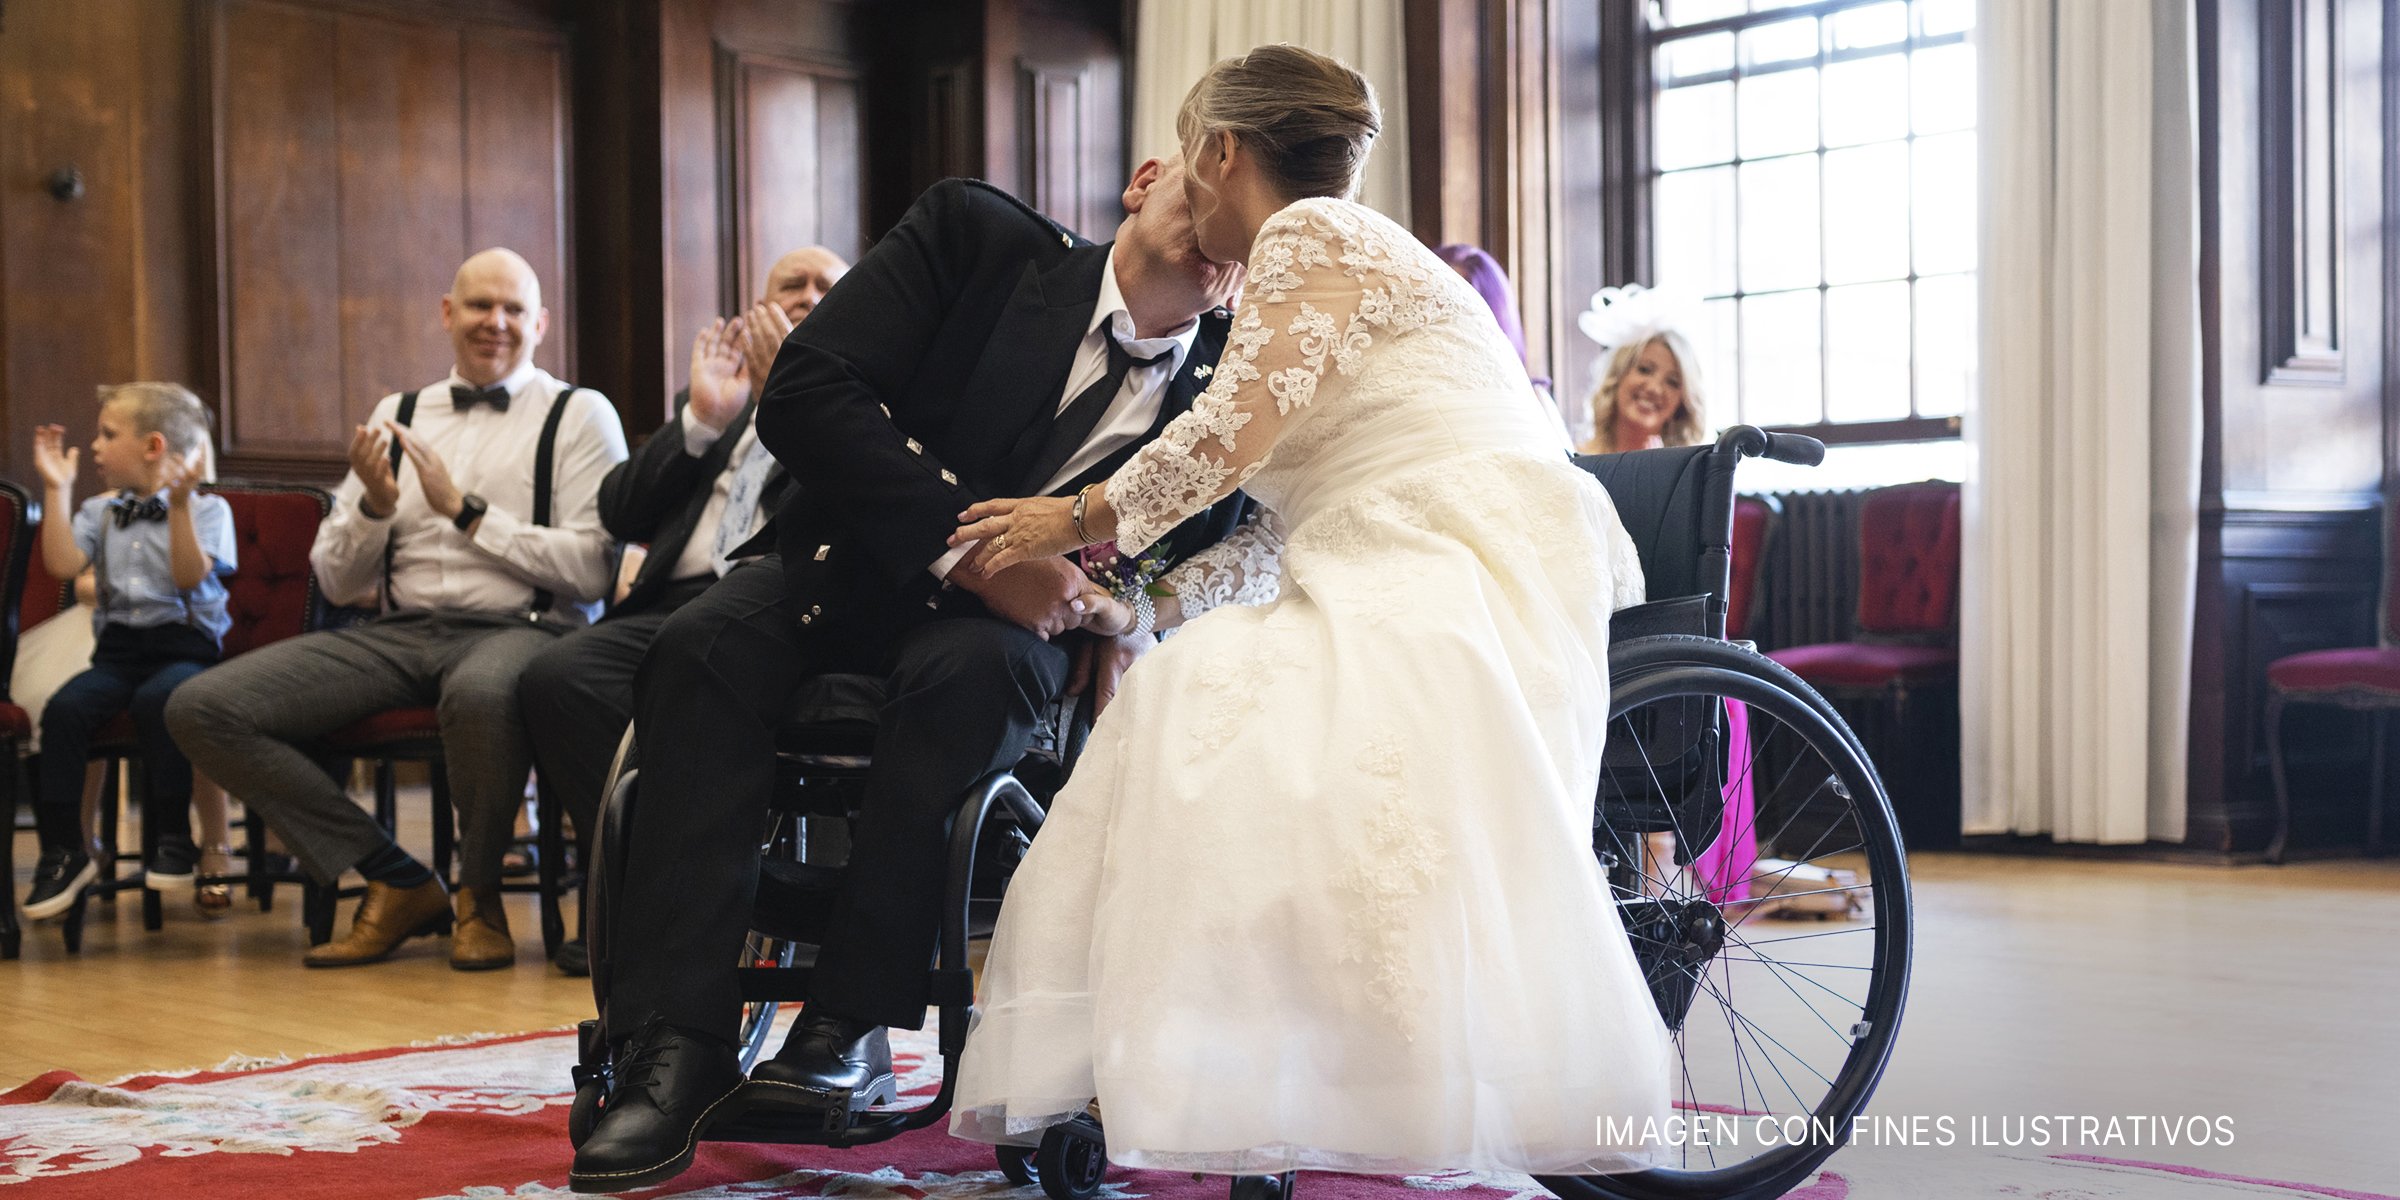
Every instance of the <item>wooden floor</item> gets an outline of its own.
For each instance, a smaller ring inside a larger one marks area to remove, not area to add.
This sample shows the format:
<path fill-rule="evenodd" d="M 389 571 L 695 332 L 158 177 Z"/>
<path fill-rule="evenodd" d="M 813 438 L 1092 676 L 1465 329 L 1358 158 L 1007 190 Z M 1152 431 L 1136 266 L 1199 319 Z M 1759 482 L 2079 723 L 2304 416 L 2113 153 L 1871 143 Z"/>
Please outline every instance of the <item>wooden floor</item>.
<path fill-rule="evenodd" d="M 1898 1050 L 1873 1105 L 1877 1113 L 1973 1116 L 2192 1114 L 2233 1117 L 2237 1143 L 2199 1152 L 2149 1148 L 2124 1155 L 2340 1188 L 2400 1191 L 2391 1133 L 2400 1087 L 2400 860 L 2235 867 L 1924 854 L 1913 861 L 1919 919 L 1912 990 Z M 269 915 L 245 909 L 220 924 L 203 924 L 177 896 L 163 933 L 145 934 L 134 902 L 93 923 L 80 958 L 65 957 L 53 926 L 30 927 L 24 959 L 0 968 L 0 1089 L 58 1068 L 91 1078 L 214 1064 L 232 1055 L 304 1055 L 375 1048 L 446 1034 L 559 1027 L 589 1015 L 588 988 L 540 963 L 530 898 L 511 898 L 520 951 L 516 969 L 470 976 L 447 969 L 443 940 L 415 941 L 392 964 L 341 971 L 304 971 L 296 895 Z M 17 862 L 30 861 L 30 838 L 20 834 Z"/>

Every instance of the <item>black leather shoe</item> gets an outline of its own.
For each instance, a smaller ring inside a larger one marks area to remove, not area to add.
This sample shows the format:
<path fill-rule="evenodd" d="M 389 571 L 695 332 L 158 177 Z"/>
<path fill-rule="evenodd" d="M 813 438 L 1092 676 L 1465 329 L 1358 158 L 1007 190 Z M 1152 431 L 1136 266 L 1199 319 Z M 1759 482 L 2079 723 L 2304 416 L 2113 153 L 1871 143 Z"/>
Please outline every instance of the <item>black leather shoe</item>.
<path fill-rule="evenodd" d="M 650 1186 L 670 1179 L 690 1166 L 700 1137 L 711 1123 L 732 1115 L 743 1078 L 732 1046 L 655 1023 L 642 1028 L 620 1048 L 614 1063 L 614 1085 L 595 1127 L 574 1153 L 569 1184 L 577 1193 L 607 1193 Z"/>
<path fill-rule="evenodd" d="M 561 944 L 552 962 L 564 974 L 571 977 L 588 977 L 590 970 L 587 944 L 584 939 L 578 938 Z"/>
<path fill-rule="evenodd" d="M 754 1067 L 744 1094 L 747 1105 L 753 1109 L 823 1115 L 828 1128 L 846 1128 L 851 1116 L 876 1104 L 896 1104 L 898 1096 L 887 1035 L 884 1027 L 829 1015 L 810 1016 L 803 1014 L 774 1058 Z"/>

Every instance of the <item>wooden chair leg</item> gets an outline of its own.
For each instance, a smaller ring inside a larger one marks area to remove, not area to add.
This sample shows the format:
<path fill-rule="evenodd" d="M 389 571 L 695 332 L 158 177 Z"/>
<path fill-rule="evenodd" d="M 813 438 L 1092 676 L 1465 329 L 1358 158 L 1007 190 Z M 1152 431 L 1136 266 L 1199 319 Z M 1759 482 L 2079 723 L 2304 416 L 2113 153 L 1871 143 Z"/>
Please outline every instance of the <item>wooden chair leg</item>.
<path fill-rule="evenodd" d="M 537 899 L 545 960 L 555 956 L 565 937 L 561 907 L 564 873 L 564 842 L 560 804 L 548 784 L 536 777 L 537 834 Z"/>
<path fill-rule="evenodd" d="M 427 762 L 431 782 L 434 873 L 448 887 L 455 889 L 458 881 L 454 872 L 456 824 L 444 762 L 436 758 Z"/>
<path fill-rule="evenodd" d="M 2276 864 L 2284 863 L 2290 827 L 2290 799 L 2282 743 L 2283 716 L 2287 698 L 2279 692 L 2271 695 L 2265 711 L 2270 770 L 2276 806 L 2275 832 L 2265 851 L 2267 861 Z"/>
<path fill-rule="evenodd" d="M 14 739 L 0 740 L 0 755 L 6 755 L 7 763 L 0 766 L 0 961 L 17 959 L 21 952 L 22 930 L 18 914 L 13 861 L 16 813 L 20 796 L 25 789 L 23 785 L 24 760 Z"/>
<path fill-rule="evenodd" d="M 2370 853 L 2380 853 L 2382 848 L 2382 827 L 2385 775 L 2390 709 L 2375 709 L 2372 716 L 2372 738 L 2371 761 L 2368 796 L 2368 846 Z"/>
<path fill-rule="evenodd" d="M 137 864 L 136 877 L 142 879 L 141 896 L 144 929 L 155 932 L 163 929 L 163 895 L 149 886 L 146 876 L 149 863 L 154 860 L 158 842 L 158 832 L 149 817 L 148 798 L 148 780 L 145 772 L 132 769 L 136 760 L 120 759 L 124 776 L 129 782 L 128 791 L 142 816 L 140 843 L 142 860 Z"/>

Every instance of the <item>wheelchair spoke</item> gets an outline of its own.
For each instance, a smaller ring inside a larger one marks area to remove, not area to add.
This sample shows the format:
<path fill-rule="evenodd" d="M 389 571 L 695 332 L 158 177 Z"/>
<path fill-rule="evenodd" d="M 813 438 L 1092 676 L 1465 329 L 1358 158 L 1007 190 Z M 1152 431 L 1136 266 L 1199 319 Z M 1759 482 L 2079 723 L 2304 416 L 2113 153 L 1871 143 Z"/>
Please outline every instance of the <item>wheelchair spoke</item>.
<path fill-rule="evenodd" d="M 1751 1039 L 1758 1043 L 1758 1055 L 1777 1076 L 1787 1092 L 1791 1095 L 1798 1110 L 1807 1111 L 1813 1108 L 1793 1084 L 1767 1048 L 1769 1044 L 1784 1051 L 1799 1066 L 1808 1067 L 1807 1061 L 1791 1051 L 1780 1042 L 1765 1033 L 1751 1020 L 1736 1009 L 1714 987 L 1707 987 L 1708 992 L 1717 1002 L 1730 1023 L 1737 1022 L 1749 1031 Z M 1738 1059 L 1741 1035 L 1737 1032 L 1734 1036 Z M 1762 1085 L 1761 1104 L 1766 1103 Z M 1813 1068 L 1809 1068 L 1812 1074 L 1816 1073 Z"/>
<path fill-rule="evenodd" d="M 1834 1082 L 1815 1069 L 1808 1060 L 1759 1026 L 1756 1022 L 1733 1007 L 1725 997 L 1703 981 L 1703 986 L 1724 1007 L 1725 1011 L 1750 1031 L 1753 1037 L 1782 1051 L 1797 1065 L 1809 1071 L 1830 1089 Z M 1764 1054 L 1771 1068 L 1775 1067 L 1773 1056 Z M 1792 1089 L 1796 1100 L 1805 1106 L 1796 1089 Z M 1776 1068 L 1779 1078 L 1783 1077 L 1780 1068 Z M 1789 1080 L 1785 1078 L 1786 1087 L 1790 1090 Z"/>
<path fill-rule="evenodd" d="M 1837 1039 L 1848 1045 L 1849 1038 L 1838 1029 L 1812 1004 L 1780 974 L 1769 975 L 1785 988 L 1800 1005 L 1802 1009 L 1810 1013 Z M 1846 997 L 1842 997 L 1825 989 L 1846 1004 L 1852 1003 Z"/>

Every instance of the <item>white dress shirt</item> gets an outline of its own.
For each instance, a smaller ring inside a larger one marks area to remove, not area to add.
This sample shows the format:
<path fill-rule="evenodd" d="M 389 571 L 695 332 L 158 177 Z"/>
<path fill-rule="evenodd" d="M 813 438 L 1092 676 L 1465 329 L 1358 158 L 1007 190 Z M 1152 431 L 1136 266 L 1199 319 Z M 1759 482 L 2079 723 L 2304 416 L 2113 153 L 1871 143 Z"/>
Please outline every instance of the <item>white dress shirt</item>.
<path fill-rule="evenodd" d="M 1112 246 L 1102 278 L 1098 299 L 1055 409 L 1061 415 L 1082 392 L 1105 376 L 1109 364 L 1103 325 L 1110 325 L 1123 351 L 1138 361 L 1167 352 L 1156 364 L 1132 367 L 1122 386 L 1084 443 L 1039 490 L 1048 495 L 1118 450 L 1146 436 L 1158 415 L 1167 389 L 1188 355 L 1200 327 L 1196 317 L 1170 335 L 1137 340 L 1134 325 L 1118 283 Z M 952 549 L 930 566 L 935 576 L 946 579 L 949 571 L 975 544 Z"/>
<path fill-rule="evenodd" d="M 719 525 L 723 518 L 736 471 L 757 442 L 754 419 L 739 439 L 713 482 L 711 494 L 668 579 L 682 580 L 711 575 L 721 577 L 731 568 L 732 561 L 715 556 Z M 695 458 L 704 457 L 723 436 L 723 430 L 712 428 L 695 416 L 687 401 L 678 417 L 686 453 Z M 732 542 L 737 546 L 756 534 L 772 514 L 763 503 L 752 514 L 747 527 Z"/>
<path fill-rule="evenodd" d="M 609 469 L 628 455 L 618 414 L 604 395 L 588 388 L 576 391 L 557 431 L 550 526 L 532 525 L 533 475 L 540 438 L 550 409 L 567 385 L 529 363 L 502 381 L 513 401 L 505 414 L 479 404 L 462 413 L 454 407 L 451 387 L 466 384 L 457 373 L 421 389 L 410 431 L 444 462 L 459 491 L 479 495 L 489 506 L 471 538 L 426 504 L 414 464 L 404 454 L 397 477 L 401 494 L 395 512 L 379 521 L 359 504 L 365 490 L 354 470 L 344 477 L 311 551 L 311 564 L 328 599 L 338 604 L 374 605 L 383 580 L 387 540 L 392 547 L 390 608 L 524 613 L 539 589 L 555 595 L 551 619 L 588 625 L 612 586 L 613 540 L 599 520 L 598 487 Z M 369 421 L 376 428 L 396 416 L 400 395 L 378 400 Z"/>

